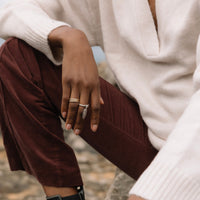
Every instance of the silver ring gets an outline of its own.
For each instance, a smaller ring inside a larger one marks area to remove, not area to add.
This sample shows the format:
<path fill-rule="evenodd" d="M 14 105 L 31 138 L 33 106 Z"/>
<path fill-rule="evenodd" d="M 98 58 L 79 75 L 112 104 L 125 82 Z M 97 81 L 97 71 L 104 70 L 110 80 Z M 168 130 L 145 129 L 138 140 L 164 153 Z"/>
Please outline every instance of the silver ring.
<path fill-rule="evenodd" d="M 87 115 L 87 110 L 89 106 L 89 104 L 79 104 L 79 106 L 84 107 L 84 109 L 82 113 L 82 119 L 85 119 Z"/>

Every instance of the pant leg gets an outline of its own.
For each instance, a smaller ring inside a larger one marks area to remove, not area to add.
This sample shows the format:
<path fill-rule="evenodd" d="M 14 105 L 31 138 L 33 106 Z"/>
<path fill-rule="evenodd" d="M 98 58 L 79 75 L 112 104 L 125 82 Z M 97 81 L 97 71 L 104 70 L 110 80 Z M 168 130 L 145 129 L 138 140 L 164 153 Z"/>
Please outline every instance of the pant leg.
<path fill-rule="evenodd" d="M 1 113 L 0 123 L 3 134 L 5 146 L 10 164 L 11 170 L 25 170 L 36 177 L 41 184 L 49 186 L 77 186 L 82 185 L 82 181 L 79 168 L 73 151 L 64 141 L 63 133 L 60 122 L 59 116 L 53 105 L 49 100 L 44 91 L 42 78 L 35 51 L 29 46 L 20 40 L 15 39 L 11 39 L 0 49 L 0 79 L 1 85 L 0 101 Z M 49 80 L 51 83 L 51 72 L 49 72 Z M 54 67 L 52 63 L 48 64 Z M 57 82 L 53 83 L 57 86 Z M 57 96 L 56 91 L 54 95 Z"/>
<path fill-rule="evenodd" d="M 100 78 L 101 94 L 105 102 L 105 104 L 101 106 L 100 123 L 98 131 L 94 134 L 90 129 L 90 113 L 88 114 L 83 132 L 80 136 L 100 153 L 125 172 L 136 180 L 138 178 L 151 162 L 157 153 L 157 151 L 151 144 L 148 138 L 147 131 L 148 129 L 141 116 L 138 104 L 106 81 Z M 59 69 L 48 64 L 50 61 L 46 59 L 40 52 L 37 56 L 44 84 L 44 90 L 49 98 L 55 106 L 58 112 L 60 112 L 61 102 L 61 94 L 62 90 L 61 85 L 61 76 L 60 67 Z M 49 82 L 49 73 L 51 70 L 54 77 L 51 76 L 53 81 Z M 58 82 L 58 76 L 60 83 L 57 85 L 51 83 Z M 55 95 L 56 91 L 59 91 L 58 95 Z"/>
<path fill-rule="evenodd" d="M 136 180 L 148 166 L 156 155 L 157 151 L 151 144 L 148 138 L 147 131 L 148 129 L 141 116 L 138 104 L 114 87 L 101 78 L 101 95 L 104 100 L 105 104 L 101 106 L 100 123 L 98 131 L 94 134 L 90 129 L 89 117 L 87 117 L 86 125 L 82 134 L 80 136 L 104 156 L 113 163 L 130 176 Z"/>
<path fill-rule="evenodd" d="M 54 66 L 44 55 L 30 47 L 22 41 L 14 39 L 4 46 L 4 53 L 1 53 L 1 57 L 6 57 L 1 59 L 0 68 L 0 75 L 5 91 L 3 97 L 6 98 L 6 109 L 8 117 L 11 122 L 10 125 L 14 131 L 9 133 L 14 135 L 22 155 L 21 159 L 27 162 L 31 172 L 39 181 L 45 185 L 51 185 L 63 187 L 75 184 L 80 185 L 79 170 L 73 152 L 64 142 L 58 118 L 60 111 L 62 85 L 61 84 L 61 67 Z M 104 80 L 100 79 L 102 93 L 105 103 L 101 108 L 101 119 L 100 126 L 96 134 L 92 133 L 89 128 L 89 117 L 87 117 L 84 131 L 81 135 L 85 140 L 116 165 L 134 178 L 137 178 L 149 164 L 157 152 L 151 145 L 147 136 L 147 128 L 141 117 L 137 103 L 131 100 L 111 85 Z M 10 84 L 8 76 L 11 76 L 12 88 Z M 16 53 L 20 54 L 12 58 Z M 12 51 L 12 55 L 7 55 Z M 8 148 L 12 150 L 12 145 Z"/>
<path fill-rule="evenodd" d="M 24 170 L 24 168 L 20 157 L 19 154 L 17 146 L 13 136 L 11 135 L 13 134 L 8 134 L 11 132 L 10 127 L 5 124 L 7 124 L 9 123 L 7 117 L 7 116 L 4 105 L 4 99 L 2 93 L 3 95 L 3 89 L 2 84 L 0 79 L 0 127 L 2 131 L 1 132 L 3 135 L 4 141 L 4 145 L 7 151 L 7 156 L 9 159 L 10 166 L 12 170 Z M 10 145 L 13 148 L 9 148 Z"/>

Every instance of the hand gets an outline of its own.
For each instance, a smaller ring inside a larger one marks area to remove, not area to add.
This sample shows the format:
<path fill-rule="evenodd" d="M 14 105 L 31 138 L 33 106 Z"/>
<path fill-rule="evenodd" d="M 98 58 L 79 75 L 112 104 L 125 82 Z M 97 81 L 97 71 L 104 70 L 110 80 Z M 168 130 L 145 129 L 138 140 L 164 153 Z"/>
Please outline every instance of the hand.
<path fill-rule="evenodd" d="M 135 195 L 131 195 L 128 199 L 129 200 L 146 200 L 142 198 Z"/>
<path fill-rule="evenodd" d="M 79 106 L 79 103 L 70 103 L 69 100 L 71 98 L 75 98 L 80 99 L 80 103 L 85 105 L 90 104 L 91 108 L 91 118 L 90 122 L 92 131 L 96 132 L 99 124 L 100 104 L 103 104 L 103 101 L 101 97 L 100 92 L 99 78 L 97 68 L 90 45 L 84 33 L 78 30 L 67 27 L 61 27 L 54 30 L 49 36 L 51 46 L 56 46 L 57 44 L 61 44 L 63 49 L 62 81 L 62 90 L 63 88 L 62 97 L 61 112 L 63 117 L 66 118 L 66 127 L 69 131 L 69 129 L 73 128 L 76 135 L 80 134 L 83 128 L 84 123 L 84 119 L 82 119 L 82 115 L 84 107 Z"/>

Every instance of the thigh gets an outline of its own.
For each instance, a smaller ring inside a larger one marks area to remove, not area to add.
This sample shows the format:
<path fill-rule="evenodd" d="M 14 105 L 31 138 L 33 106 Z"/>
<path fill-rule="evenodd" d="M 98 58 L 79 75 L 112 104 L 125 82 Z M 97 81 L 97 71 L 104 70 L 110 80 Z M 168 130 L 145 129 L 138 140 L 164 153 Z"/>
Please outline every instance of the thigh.
<path fill-rule="evenodd" d="M 3 140 L 4 146 L 6 150 L 8 156 L 8 160 L 10 165 L 11 170 L 24 170 L 24 168 L 21 159 L 18 147 L 17 148 L 16 142 L 11 132 L 8 119 L 7 116 L 5 107 L 3 87 L 0 79 L 0 134 L 3 134 Z"/>
<path fill-rule="evenodd" d="M 89 119 L 89 115 L 87 119 L 85 128 L 81 136 L 92 146 L 108 159 L 129 175 L 135 179 L 137 179 L 148 166 L 151 162 L 157 153 L 157 151 L 151 144 L 148 138 L 147 130 L 148 129 L 141 116 L 139 106 L 136 101 L 128 97 L 116 88 L 104 80 L 100 78 L 101 88 L 101 94 L 104 100 L 105 104 L 101 106 L 100 125 L 98 130 L 95 134 L 90 130 Z"/>
<path fill-rule="evenodd" d="M 11 169 L 15 170 L 18 169 L 24 170 L 33 175 L 44 185 L 61 187 L 82 185 L 79 168 L 73 151 L 65 142 L 60 122 L 59 115 L 54 105 L 44 91 L 44 85 L 39 63 L 38 62 L 37 54 L 41 54 L 22 41 L 15 39 L 11 39 L 0 49 L 0 90 L 2 91 L 0 95 L 0 108 L 2 108 L 3 112 L 1 110 L 0 124 L 4 137 L 4 141 L 10 163 Z M 47 75 L 50 83 L 54 75 L 50 71 Z M 58 92 L 55 88 L 54 92 L 54 96 L 57 97 Z M 54 82 L 55 86 L 60 83 Z M 48 64 L 54 67 L 52 63 Z M 51 68 L 47 66 L 42 66 L 47 68 Z M 44 59 L 47 60 L 46 56 Z"/>
<path fill-rule="evenodd" d="M 153 148 L 148 138 L 147 131 L 148 129 L 141 116 L 139 106 L 136 101 L 130 98 L 106 81 L 100 78 L 101 94 L 105 102 L 105 104 L 101 106 L 100 123 L 98 131 L 94 134 L 90 129 L 90 111 L 88 114 L 83 132 L 81 133 L 81 137 L 108 159 L 128 174 L 134 178 L 137 179 L 154 158 L 157 152 L 157 150 Z M 46 59 L 41 53 L 37 53 L 37 57 L 40 64 L 40 68 L 45 92 L 61 117 L 60 111 L 62 94 L 62 87 L 61 78 L 62 70 L 61 66 L 49 65 L 50 61 Z M 49 74 L 51 74 L 51 81 L 49 78 Z"/>
<path fill-rule="evenodd" d="M 100 123 L 97 133 L 93 133 L 90 129 L 90 114 L 89 112 L 85 122 L 85 126 L 83 132 L 81 133 L 81 137 L 108 159 L 115 164 L 121 169 L 134 178 L 137 179 L 144 170 L 146 169 L 157 153 L 157 150 L 153 148 L 148 138 L 147 131 L 148 129 L 142 118 L 137 102 L 127 96 L 110 84 L 101 78 L 100 77 L 101 94 L 105 102 L 105 104 L 101 106 Z M 62 93 L 62 82 L 61 78 L 62 72 L 62 67 L 53 65 L 43 54 L 36 50 L 31 49 L 31 51 L 25 51 L 24 57 L 34 56 L 34 62 L 22 65 L 18 64 L 18 66 L 22 66 L 20 73 L 26 74 L 25 78 L 29 77 L 28 82 L 25 81 L 26 84 L 20 86 L 21 90 L 17 90 L 22 96 L 24 90 L 28 90 L 30 86 L 35 97 L 30 101 L 40 105 L 40 113 L 30 104 L 28 108 L 35 112 L 36 112 L 34 120 L 41 124 L 42 121 L 42 131 L 44 131 L 44 141 L 47 134 L 50 139 L 48 140 L 53 146 L 58 155 L 64 149 L 72 153 L 63 142 L 59 146 L 60 142 L 54 142 L 63 140 L 62 132 L 61 129 L 57 129 L 59 123 L 58 116 L 61 116 L 60 112 Z M 23 62 L 32 59 L 24 59 L 22 58 L 17 60 Z M 24 76 L 20 74 L 21 84 L 24 80 Z M 29 105 L 29 99 L 26 99 L 26 105 Z M 18 71 L 12 78 L 17 78 Z M 45 133 L 47 129 L 50 130 L 50 134 Z M 4 81 L 10 81 L 6 77 Z M 46 151 L 53 150 L 48 148 L 47 147 Z M 36 99 L 42 95 L 42 102 L 41 98 Z M 40 120 L 36 119 L 40 115 Z M 39 133 L 40 138 L 43 136 Z M 3 76 L 0 70 L 1 76 L 2 78 Z M 12 94 L 16 94 L 15 90 Z M 27 98 L 33 96 L 31 94 Z M 33 127 L 37 127 L 36 123 Z M 55 121 L 57 124 L 55 127 Z"/>

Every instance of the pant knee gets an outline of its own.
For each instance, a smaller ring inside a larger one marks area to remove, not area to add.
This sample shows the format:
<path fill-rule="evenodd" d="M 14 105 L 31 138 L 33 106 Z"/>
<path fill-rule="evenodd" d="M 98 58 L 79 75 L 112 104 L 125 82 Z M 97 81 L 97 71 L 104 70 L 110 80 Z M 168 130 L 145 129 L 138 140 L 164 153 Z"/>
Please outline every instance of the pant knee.
<path fill-rule="evenodd" d="M 15 81 L 20 81 L 24 84 L 28 83 L 31 84 L 41 87 L 41 80 L 40 71 L 36 56 L 35 55 L 35 51 L 33 48 L 23 41 L 19 39 L 15 38 L 11 38 L 5 42 L 0 51 L 0 77 L 3 83 L 4 82 L 10 81 L 10 84 L 15 84 Z"/>

